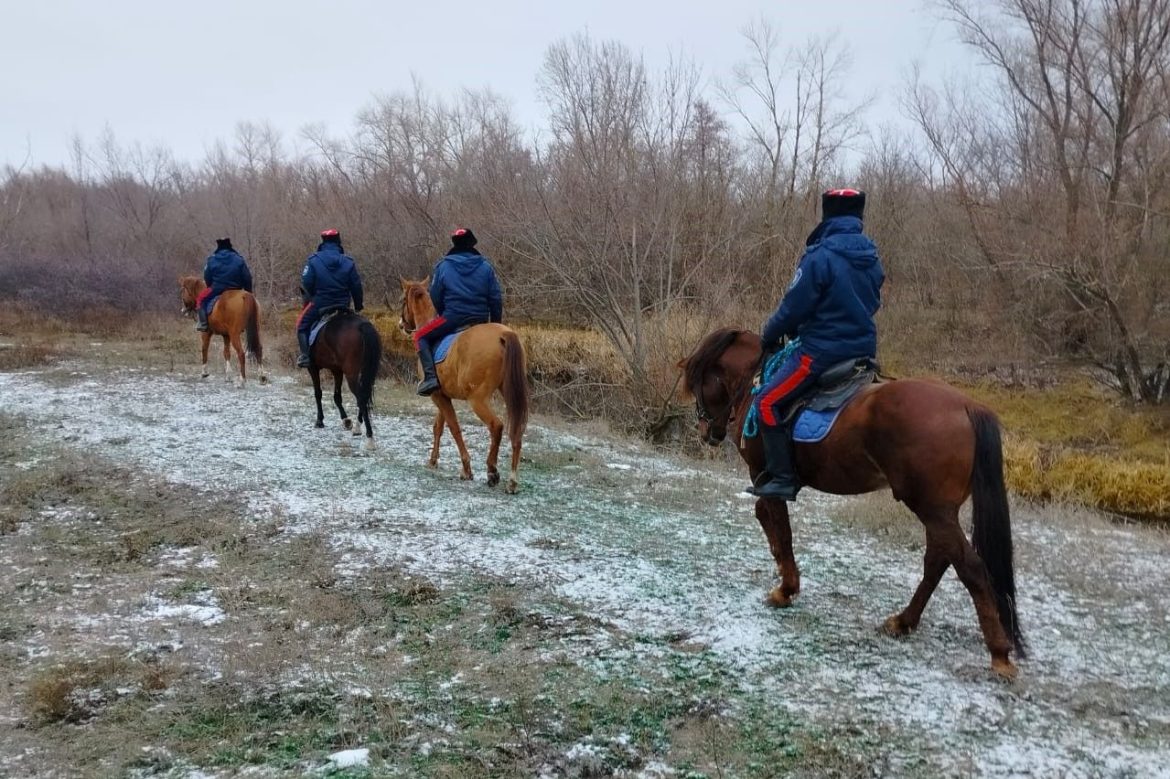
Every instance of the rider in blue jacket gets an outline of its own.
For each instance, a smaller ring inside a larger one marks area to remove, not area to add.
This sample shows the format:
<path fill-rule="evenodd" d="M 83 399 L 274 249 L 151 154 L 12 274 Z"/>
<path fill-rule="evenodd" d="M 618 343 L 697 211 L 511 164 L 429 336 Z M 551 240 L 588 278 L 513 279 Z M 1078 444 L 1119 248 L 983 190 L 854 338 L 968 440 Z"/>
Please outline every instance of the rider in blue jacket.
<path fill-rule="evenodd" d="M 439 389 L 433 351 L 445 336 L 464 328 L 481 323 L 502 321 L 502 292 L 492 265 L 475 247 L 478 240 L 470 229 L 458 228 L 451 234 L 452 248 L 437 264 L 432 274 L 429 291 L 437 316 L 415 332 L 414 337 L 425 376 L 416 389 L 419 395 L 429 395 Z"/>
<path fill-rule="evenodd" d="M 862 232 L 865 193 L 850 188 L 825 191 L 822 197 L 822 220 L 806 240 L 806 248 L 781 304 L 764 325 L 761 336 L 765 355 L 778 348 L 781 338 L 800 338 L 800 346 L 779 368 L 756 396 L 767 465 L 749 492 L 759 496 L 793 500 L 800 486 L 794 467 L 791 437 L 783 422 L 785 408 L 814 388 L 821 373 L 831 366 L 852 359 L 875 358 L 877 349 L 875 315 L 879 307 L 884 274 L 875 244 Z"/>
<path fill-rule="evenodd" d="M 248 292 L 253 292 L 253 281 L 251 273 L 244 259 L 232 246 L 230 237 L 216 239 L 216 251 L 206 259 L 203 276 L 206 287 L 196 299 L 197 322 L 196 330 L 206 332 L 208 328 L 208 316 L 215 299 L 225 291 L 233 289 L 242 289 Z"/>
<path fill-rule="evenodd" d="M 300 351 L 296 367 L 309 367 L 311 361 L 309 351 L 309 335 L 314 325 L 324 314 L 334 309 L 348 309 L 352 298 L 354 310 L 360 312 L 363 308 L 363 294 L 362 281 L 352 258 L 344 253 L 338 231 L 333 228 L 321 232 L 321 241 L 315 253 L 308 258 L 301 275 L 302 298 L 306 305 L 299 316 L 297 324 L 297 335 Z"/>

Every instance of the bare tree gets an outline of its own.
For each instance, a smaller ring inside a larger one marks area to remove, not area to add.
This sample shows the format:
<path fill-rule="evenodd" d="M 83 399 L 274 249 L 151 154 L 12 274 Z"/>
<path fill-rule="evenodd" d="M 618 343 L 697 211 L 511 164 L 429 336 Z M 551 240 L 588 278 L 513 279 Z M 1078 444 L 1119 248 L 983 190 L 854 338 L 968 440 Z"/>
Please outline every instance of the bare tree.
<path fill-rule="evenodd" d="M 1165 397 L 1165 370 L 1144 368 L 1146 360 L 1165 356 L 1150 328 L 1158 301 L 1149 297 L 1148 279 L 1165 275 L 1167 261 L 1156 242 L 1166 223 L 1155 216 L 1167 197 L 1164 161 L 1168 152 L 1166 88 L 1167 63 L 1170 58 L 1170 3 L 1166 0 L 1005 0 L 978 5 L 962 0 L 945 0 L 938 5 L 962 38 L 995 71 L 996 101 L 980 115 L 959 109 L 960 100 L 951 93 L 947 110 L 921 83 L 912 88 L 909 104 L 967 214 L 984 260 L 999 273 L 1011 271 L 1013 283 L 1033 286 L 1026 298 L 1036 302 L 1036 283 L 1050 283 L 1061 293 L 1057 307 L 1039 311 L 1039 331 L 1057 337 L 1056 347 L 1068 354 L 1083 356 L 1110 372 L 1120 389 L 1134 399 L 1150 401 Z"/>

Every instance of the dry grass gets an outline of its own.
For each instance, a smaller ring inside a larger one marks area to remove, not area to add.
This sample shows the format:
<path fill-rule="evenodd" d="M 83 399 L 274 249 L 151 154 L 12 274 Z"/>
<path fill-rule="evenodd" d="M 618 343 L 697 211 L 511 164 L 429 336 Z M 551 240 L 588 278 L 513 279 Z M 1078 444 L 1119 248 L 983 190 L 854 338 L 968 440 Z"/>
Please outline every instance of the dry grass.
<path fill-rule="evenodd" d="M 1033 499 L 1074 503 L 1132 517 L 1165 521 L 1170 519 L 1170 409 L 1135 407 L 1120 401 L 1082 379 L 1074 379 L 1045 389 L 997 386 L 985 383 L 965 389 L 998 412 L 1007 434 L 1005 442 L 1005 473 L 1010 490 Z"/>
<path fill-rule="evenodd" d="M 130 659 L 122 655 L 108 655 L 97 659 L 78 660 L 44 669 L 35 674 L 28 684 L 24 698 L 24 705 L 31 719 L 37 724 L 43 725 L 58 722 L 80 723 L 94 716 L 104 707 L 128 697 L 154 697 L 168 688 L 178 672 L 173 665 L 156 657 L 144 659 Z"/>
<path fill-rule="evenodd" d="M 1108 512 L 1137 518 L 1164 521 L 1170 520 L 1170 461 L 1160 464 L 1078 451 L 1067 447 L 1045 446 L 1037 442 L 1012 438 L 1006 444 L 1005 474 L 1010 489 L 1022 496 L 1044 501 L 1057 501 L 1093 507 Z"/>

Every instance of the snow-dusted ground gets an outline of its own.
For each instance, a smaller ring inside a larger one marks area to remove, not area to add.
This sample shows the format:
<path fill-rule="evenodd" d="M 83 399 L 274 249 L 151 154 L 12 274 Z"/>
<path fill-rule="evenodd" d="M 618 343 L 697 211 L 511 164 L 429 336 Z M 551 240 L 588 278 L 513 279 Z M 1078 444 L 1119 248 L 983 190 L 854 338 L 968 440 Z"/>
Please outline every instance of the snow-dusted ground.
<path fill-rule="evenodd" d="M 311 390 L 290 376 L 238 390 L 218 381 L 73 363 L 42 370 L 0 375 L 5 410 L 31 418 L 47 438 L 201 490 L 238 492 L 257 514 L 282 513 L 295 526 L 321 531 L 345 553 L 341 572 L 350 576 L 375 563 L 393 563 L 440 582 L 471 572 L 510 579 L 572 601 L 604 622 L 639 634 L 676 635 L 709 647 L 737 674 L 743 696 L 828 726 L 847 722 L 893 735 L 899 745 L 884 770 L 913 766 L 926 773 L 1007 776 L 1170 776 L 1170 543 L 1164 533 L 1019 511 L 1015 521 L 1021 617 L 1033 650 L 1014 686 L 993 681 L 970 601 L 952 573 L 941 584 L 916 635 L 900 642 L 877 635 L 875 626 L 906 603 L 920 575 L 920 553 L 830 518 L 841 500 L 806 491 L 795 507 L 794 532 L 804 591 L 794 608 L 780 612 L 761 605 L 773 567 L 738 474 L 666 457 L 638 447 L 533 423 L 526 436 L 520 495 L 508 496 L 483 484 L 484 431 L 467 409 L 460 409 L 478 480 L 460 483 L 455 449 L 447 438 L 438 472 L 422 467 L 430 442 L 430 405 L 392 389 L 378 389 L 374 420 L 378 452 L 365 456 L 327 408 L 327 429 L 314 430 Z M 155 603 L 150 618 L 177 617 L 212 623 L 232 616 L 210 601 L 176 616 Z"/>

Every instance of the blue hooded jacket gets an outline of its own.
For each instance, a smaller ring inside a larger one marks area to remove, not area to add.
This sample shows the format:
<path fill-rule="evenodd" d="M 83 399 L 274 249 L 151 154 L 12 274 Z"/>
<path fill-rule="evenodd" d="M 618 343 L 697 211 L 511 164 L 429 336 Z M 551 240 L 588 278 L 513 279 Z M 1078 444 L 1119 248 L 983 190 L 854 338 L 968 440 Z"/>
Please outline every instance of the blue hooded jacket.
<path fill-rule="evenodd" d="M 354 311 L 363 310 L 363 294 L 362 281 L 352 258 L 342 252 L 340 244 L 333 242 L 322 242 L 315 253 L 308 258 L 302 273 L 302 287 L 318 312 L 333 308 L 348 308 L 352 296 Z"/>
<path fill-rule="evenodd" d="M 458 324 L 467 323 L 502 322 L 502 293 L 494 269 L 485 257 L 475 250 L 451 251 L 438 262 L 433 272 L 429 292 L 437 314 L 447 320 Z"/>
<path fill-rule="evenodd" d="M 253 281 L 251 273 L 243 257 L 233 249 L 220 249 L 207 258 L 203 272 L 203 279 L 205 283 L 211 290 L 209 298 L 217 296 L 230 289 L 242 289 L 249 292 L 253 292 Z"/>
<path fill-rule="evenodd" d="M 863 357 L 876 357 L 876 326 L 873 318 L 880 306 L 880 292 L 885 276 L 875 245 L 862 231 L 862 221 L 855 216 L 837 216 L 824 221 L 814 234 L 814 242 L 808 245 L 798 265 L 794 278 L 778 308 L 763 326 L 762 339 L 766 348 L 776 345 L 782 336 L 801 337 L 801 350 L 813 358 L 814 369 L 824 369 L 837 362 Z"/>

